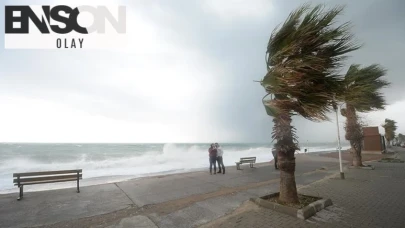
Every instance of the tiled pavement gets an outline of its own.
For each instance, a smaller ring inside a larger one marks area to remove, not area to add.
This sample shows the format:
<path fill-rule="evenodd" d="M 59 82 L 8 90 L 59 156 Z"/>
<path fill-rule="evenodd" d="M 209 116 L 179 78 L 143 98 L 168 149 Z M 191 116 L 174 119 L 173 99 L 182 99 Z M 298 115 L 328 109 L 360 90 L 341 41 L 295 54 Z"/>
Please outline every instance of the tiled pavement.
<path fill-rule="evenodd" d="M 319 181 L 299 189 L 300 193 L 319 196 L 332 199 L 334 205 L 320 212 L 315 216 L 305 221 L 267 209 L 259 207 L 249 202 L 246 204 L 249 209 L 242 213 L 232 214 L 206 225 L 206 227 L 309 227 L 392 227 L 405 227 L 405 217 L 403 214 L 405 211 L 405 163 L 384 163 L 374 162 L 375 170 L 370 170 L 350 169 L 345 172 L 346 179 L 342 180 L 337 177 L 327 179 Z M 397 148 L 397 149 L 404 160 L 405 150 Z"/>

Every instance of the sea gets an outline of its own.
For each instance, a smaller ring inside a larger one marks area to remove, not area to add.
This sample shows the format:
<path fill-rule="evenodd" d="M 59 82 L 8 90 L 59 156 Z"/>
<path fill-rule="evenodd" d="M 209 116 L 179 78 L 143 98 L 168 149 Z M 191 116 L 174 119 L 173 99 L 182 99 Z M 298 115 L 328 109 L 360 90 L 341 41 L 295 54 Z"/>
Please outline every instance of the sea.
<path fill-rule="evenodd" d="M 71 143 L 67 144 L 43 143 L 0 143 L 0 194 L 17 192 L 18 188 L 13 185 L 12 173 L 61 170 L 83 169 L 83 179 L 80 184 L 86 186 L 122 181 L 140 177 L 205 170 L 209 166 L 208 153 L 209 143 L 174 144 L 176 143 L 156 144 L 87 144 Z M 224 152 L 224 164 L 228 166 L 233 165 L 242 157 L 257 157 L 257 162 L 267 162 L 273 159 L 271 151 L 272 144 L 254 143 L 226 143 L 221 145 Z M 337 151 L 337 142 L 329 143 L 304 143 L 300 145 L 302 152 L 306 148 L 308 153 L 315 152 L 322 152 Z M 36 191 L 74 187 L 76 182 L 59 183 L 25 186 L 23 191 Z M 349 144 L 342 144 L 342 149 L 349 149 Z"/>

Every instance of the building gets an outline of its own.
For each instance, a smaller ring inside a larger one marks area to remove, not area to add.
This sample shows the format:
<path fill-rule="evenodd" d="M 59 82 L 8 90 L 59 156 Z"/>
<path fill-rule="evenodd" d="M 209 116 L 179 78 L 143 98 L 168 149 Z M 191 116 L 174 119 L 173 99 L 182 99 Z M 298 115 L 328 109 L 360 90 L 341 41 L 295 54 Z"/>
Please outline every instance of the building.
<path fill-rule="evenodd" d="M 365 152 L 376 153 L 380 153 L 384 151 L 385 151 L 385 137 L 380 134 L 379 131 L 378 127 L 363 127 L 363 133 L 364 137 L 363 142 L 363 151 Z"/>

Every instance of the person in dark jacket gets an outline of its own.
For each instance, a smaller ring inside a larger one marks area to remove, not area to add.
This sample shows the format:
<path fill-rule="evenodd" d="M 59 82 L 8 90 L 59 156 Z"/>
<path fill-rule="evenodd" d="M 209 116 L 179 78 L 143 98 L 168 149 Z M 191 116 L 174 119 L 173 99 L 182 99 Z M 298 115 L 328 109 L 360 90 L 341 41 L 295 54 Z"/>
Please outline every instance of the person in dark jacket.
<path fill-rule="evenodd" d="M 278 169 L 278 156 L 277 152 L 275 148 L 272 148 L 272 152 L 274 159 L 274 163 L 275 169 Z"/>
<path fill-rule="evenodd" d="M 210 169 L 210 173 L 212 176 L 212 166 L 214 166 L 214 174 L 216 174 L 216 167 L 217 155 L 217 151 L 214 144 L 211 144 L 211 145 L 208 151 L 209 153 Z"/>

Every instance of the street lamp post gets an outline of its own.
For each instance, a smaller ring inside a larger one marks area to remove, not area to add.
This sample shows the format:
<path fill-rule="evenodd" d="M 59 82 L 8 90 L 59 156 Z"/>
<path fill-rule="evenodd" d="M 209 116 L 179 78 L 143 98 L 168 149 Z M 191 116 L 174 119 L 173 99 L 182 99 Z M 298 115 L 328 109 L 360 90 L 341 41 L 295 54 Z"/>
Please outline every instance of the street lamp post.
<path fill-rule="evenodd" d="M 345 178 L 342 165 L 341 151 L 340 134 L 339 124 L 338 115 L 338 109 L 337 105 L 335 109 L 336 115 L 336 121 L 337 129 L 338 145 L 339 160 L 340 168 L 340 175 L 341 179 L 345 179 Z"/>

